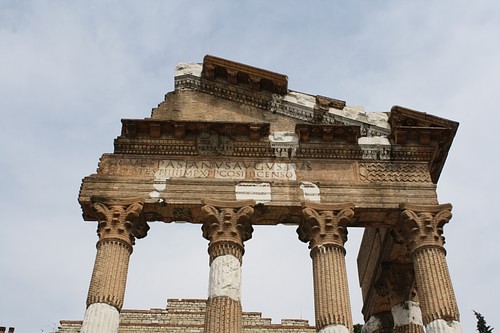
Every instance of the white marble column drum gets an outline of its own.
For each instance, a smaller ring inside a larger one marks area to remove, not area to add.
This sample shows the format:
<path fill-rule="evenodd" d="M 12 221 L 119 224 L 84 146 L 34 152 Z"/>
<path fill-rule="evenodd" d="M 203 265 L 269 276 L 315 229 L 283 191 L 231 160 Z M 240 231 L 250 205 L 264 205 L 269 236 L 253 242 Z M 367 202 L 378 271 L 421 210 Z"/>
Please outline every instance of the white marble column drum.
<path fill-rule="evenodd" d="M 322 333 L 348 333 L 353 330 L 351 308 L 350 303 L 345 260 L 345 251 L 344 244 L 347 239 L 347 226 L 354 214 L 354 207 L 353 203 L 335 204 L 325 204 L 306 202 L 303 206 L 303 218 L 297 230 L 300 240 L 309 243 L 310 253 L 313 265 L 313 279 L 316 329 Z"/>
<path fill-rule="evenodd" d="M 391 310 L 394 322 L 394 333 L 424 333 L 422 315 L 420 307 L 417 302 L 410 301 L 406 301 L 401 303 L 394 305 Z"/>
<path fill-rule="evenodd" d="M 393 332 L 394 326 L 392 315 L 391 311 L 384 311 L 374 314 L 372 314 L 362 327 L 362 333 L 380 333 Z"/>
<path fill-rule="evenodd" d="M 365 323 L 362 328 L 362 333 L 376 333 L 380 332 L 383 328 L 382 320 L 376 315 L 371 315 L 370 317 Z"/>
<path fill-rule="evenodd" d="M 241 278 L 241 264 L 239 259 L 232 255 L 223 255 L 215 258 L 210 265 L 209 288 L 209 298 L 213 297 L 226 296 L 234 300 L 240 301 L 241 290 L 240 292 Z"/>
<path fill-rule="evenodd" d="M 99 223 L 97 231 L 99 238 L 97 245 L 97 252 L 87 298 L 87 307 L 80 333 L 118 333 L 120 311 L 123 305 L 128 269 L 129 260 L 136 237 L 141 238 L 145 236 L 149 227 L 145 222 L 139 218 L 143 207 L 142 199 L 134 198 L 132 199 L 108 200 L 102 199 L 93 203 L 94 211 Z"/>
<path fill-rule="evenodd" d="M 210 241 L 208 250 L 210 258 L 209 288 L 204 329 L 204 333 L 242 333 L 241 284 L 241 265 L 244 252 L 244 241 L 250 239 L 253 231 L 250 218 L 253 214 L 255 202 L 251 200 L 239 201 L 220 201 L 204 199 L 202 203 L 203 223 L 202 229 L 204 237 Z"/>
<path fill-rule="evenodd" d="M 423 323 L 426 329 L 426 333 L 463 333 L 459 320 L 459 312 L 446 260 L 446 253 L 444 246 L 443 227 L 451 218 L 451 204 L 435 205 L 421 205 L 401 204 L 401 229 L 408 240 L 415 273 L 415 278 L 422 315 Z"/>
<path fill-rule="evenodd" d="M 101 333 L 118 332 L 119 322 L 119 318 L 120 314 L 117 308 L 113 306 L 109 305 L 105 303 L 95 303 L 89 305 L 86 310 L 82 326 L 80 332 L 82 333 L 86 333 L 90 332 L 95 333 Z"/>

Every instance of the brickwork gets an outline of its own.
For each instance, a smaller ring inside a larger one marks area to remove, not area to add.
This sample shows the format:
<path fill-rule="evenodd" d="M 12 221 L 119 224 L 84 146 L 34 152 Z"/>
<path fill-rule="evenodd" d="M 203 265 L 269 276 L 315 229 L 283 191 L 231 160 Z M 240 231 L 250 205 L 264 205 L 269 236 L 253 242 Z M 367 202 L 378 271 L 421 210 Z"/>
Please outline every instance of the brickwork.
<path fill-rule="evenodd" d="M 127 277 L 129 260 L 135 238 L 133 222 L 139 215 L 143 207 L 142 202 L 138 201 L 126 202 L 126 201 L 121 204 L 95 202 L 93 206 L 99 219 L 99 222 L 97 231 L 99 238 L 96 257 L 87 299 L 87 306 L 96 303 L 105 303 L 115 307 L 119 310 L 122 307 Z"/>
<path fill-rule="evenodd" d="M 313 259 L 313 274 L 315 291 L 314 292 L 316 319 L 318 329 L 331 324 L 340 324 L 349 327 L 352 325 L 352 317 L 348 289 L 344 287 L 347 286 L 347 275 L 345 267 L 345 251 L 341 248 L 327 244 L 312 253 Z"/>
<path fill-rule="evenodd" d="M 244 242 L 252 237 L 253 228 L 250 219 L 254 212 L 255 201 L 251 200 L 238 202 L 234 201 L 217 201 L 204 199 L 202 210 L 204 214 L 202 231 L 205 238 L 209 240 L 210 268 L 209 293 L 207 304 L 204 328 L 205 333 L 242 333 L 242 311 L 240 297 L 241 263 L 244 250 Z"/>
<path fill-rule="evenodd" d="M 414 265 L 415 276 L 424 326 L 439 319 L 447 321 L 459 321 L 459 312 L 445 256 L 443 229 L 444 225 L 451 219 L 451 205 L 420 206 L 402 205 L 402 229 L 408 240 Z"/>
<path fill-rule="evenodd" d="M 154 333 L 158 332 L 167 333 L 204 333 L 204 327 L 206 304 L 207 301 L 202 299 L 192 299 L 188 300 L 180 299 L 169 299 L 165 309 L 154 308 L 149 310 L 137 310 L 123 309 L 120 314 L 120 320 L 119 333 Z M 244 333 L 311 333 L 316 332 L 315 328 L 309 325 L 308 320 L 292 319 L 284 319 L 278 324 L 273 324 L 270 318 L 263 318 L 261 312 L 243 312 L 242 318 L 243 330 Z M 55 333 L 78 333 L 83 321 L 61 320 L 59 330 Z"/>
<path fill-rule="evenodd" d="M 451 205 L 439 205 L 436 186 L 459 123 L 395 105 L 389 112 L 368 113 L 341 100 L 289 90 L 287 76 L 207 55 L 202 64 L 184 64 L 176 67 L 175 91 L 166 94 L 163 102 L 146 119 L 122 119 L 122 134 L 115 139 L 114 152 L 102 156 L 96 173 L 84 178 L 79 195 L 84 221 L 98 221 L 97 255 L 88 296 L 84 323 L 63 320 L 60 332 L 99 333 L 136 332 L 191 332 L 218 333 L 267 332 L 353 332 L 347 282 L 344 245 L 348 227 L 366 227 L 358 259 L 359 273 L 364 303 L 362 311 L 367 321 L 381 313 L 393 314 L 393 323 L 384 319 L 365 330 L 418 329 L 410 325 L 425 323 L 427 333 L 441 332 L 448 320 L 460 331 L 458 310 L 445 258 L 443 226 L 451 217 Z M 121 310 L 126 283 L 128 263 L 136 239 L 145 237 L 148 229 L 147 221 L 202 223 L 203 236 L 209 241 L 210 268 L 208 300 L 170 301 L 167 309 Z M 316 330 L 302 320 L 285 320 L 277 325 L 257 313 L 242 313 L 240 295 L 244 242 L 252 237 L 253 225 L 271 225 L 298 224 L 299 239 L 309 245 L 313 269 Z M 413 301 L 419 320 L 408 320 L 407 312 L 397 307 Z"/>
<path fill-rule="evenodd" d="M 114 241 L 108 241 L 104 242 L 99 242 L 97 246 L 98 249 L 87 299 L 87 305 L 95 303 L 105 303 L 113 306 L 119 309 L 123 306 L 123 301 L 127 276 L 130 253 L 130 248 L 123 245 L 122 243 Z"/>
<path fill-rule="evenodd" d="M 393 332 L 396 333 L 424 333 L 424 330 L 422 326 L 421 325 L 413 324 L 406 324 L 408 325 L 399 326 L 395 327 Z"/>
<path fill-rule="evenodd" d="M 350 203 L 335 205 L 315 204 L 307 203 L 303 209 L 304 219 L 299 226 L 298 231 L 300 240 L 309 243 L 313 265 L 313 279 L 315 308 L 316 326 L 318 330 L 322 329 L 330 325 L 341 325 L 352 331 L 352 318 L 347 279 L 344 244 L 347 239 L 347 225 L 354 214 L 354 205 Z"/>

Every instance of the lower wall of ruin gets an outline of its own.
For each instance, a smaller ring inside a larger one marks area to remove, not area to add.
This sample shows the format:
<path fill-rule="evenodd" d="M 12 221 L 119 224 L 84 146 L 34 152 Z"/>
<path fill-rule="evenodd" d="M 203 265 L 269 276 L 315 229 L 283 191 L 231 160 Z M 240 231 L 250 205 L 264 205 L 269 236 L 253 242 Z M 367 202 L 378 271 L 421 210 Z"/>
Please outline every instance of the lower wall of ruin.
<path fill-rule="evenodd" d="M 135 310 L 123 309 L 120 314 L 120 322 L 118 332 L 123 333 L 141 332 L 146 333 L 183 333 L 187 332 L 194 333 L 203 333 L 206 304 L 206 300 L 198 299 L 185 300 L 181 299 L 169 299 L 165 309 Z M 315 333 L 316 331 L 315 326 L 310 326 L 307 320 L 293 319 L 284 319 L 278 324 L 273 324 L 270 318 L 263 318 L 261 312 L 243 312 L 243 332 L 248 333 Z M 82 325 L 82 321 L 66 320 L 61 320 L 59 329 L 55 333 L 79 333 Z"/>

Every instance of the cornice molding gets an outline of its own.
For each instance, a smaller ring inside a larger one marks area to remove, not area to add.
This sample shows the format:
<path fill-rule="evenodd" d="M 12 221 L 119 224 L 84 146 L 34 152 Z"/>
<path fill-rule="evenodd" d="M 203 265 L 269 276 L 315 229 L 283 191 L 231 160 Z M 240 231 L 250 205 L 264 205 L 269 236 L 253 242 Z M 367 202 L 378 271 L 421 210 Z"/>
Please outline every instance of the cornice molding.
<path fill-rule="evenodd" d="M 378 136 L 389 135 L 391 131 L 389 127 L 381 127 L 369 122 L 343 117 L 337 114 L 330 113 L 326 110 L 321 109 L 325 104 L 317 104 L 326 97 L 318 96 L 310 98 L 316 98 L 316 103 L 310 106 L 292 102 L 281 95 L 267 92 L 253 91 L 237 85 L 229 85 L 223 82 L 209 81 L 192 74 L 183 74 L 175 77 L 175 90 L 189 90 L 201 92 L 220 98 L 250 106 L 259 108 L 272 113 L 279 114 L 295 119 L 312 123 L 331 124 L 353 126 L 360 126 L 362 135 L 371 136 Z M 338 100 L 330 107 L 337 109 L 346 102 Z M 322 110 L 322 117 L 317 116 L 318 110 Z"/>

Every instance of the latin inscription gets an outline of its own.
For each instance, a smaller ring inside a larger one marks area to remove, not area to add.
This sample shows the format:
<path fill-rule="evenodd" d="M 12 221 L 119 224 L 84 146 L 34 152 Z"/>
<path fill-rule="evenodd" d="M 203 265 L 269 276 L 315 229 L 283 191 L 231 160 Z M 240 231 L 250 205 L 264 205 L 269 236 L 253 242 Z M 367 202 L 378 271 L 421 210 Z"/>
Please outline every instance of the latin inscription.
<path fill-rule="evenodd" d="M 103 174 L 118 175 L 150 176 L 161 179 L 176 178 L 204 178 L 231 179 L 242 180 L 247 179 L 270 180 L 297 180 L 296 170 L 298 166 L 294 163 L 235 161 L 194 161 L 170 160 L 119 159 L 117 160 L 111 159 L 101 165 L 99 173 Z M 300 168 L 310 169 L 309 164 L 305 162 L 300 165 Z"/>
<path fill-rule="evenodd" d="M 354 163 L 348 162 L 321 163 L 310 161 L 291 162 L 252 160 L 247 159 L 239 160 L 211 160 L 205 159 L 197 160 L 138 158 L 130 158 L 109 154 L 102 157 L 99 165 L 98 174 L 103 175 L 127 177 L 141 177 L 152 178 L 158 181 L 157 187 L 160 192 L 165 185 L 165 179 L 214 179 L 244 181 L 309 181 L 320 182 L 324 181 L 331 182 L 352 182 L 357 180 L 357 169 Z M 308 194 L 308 189 L 304 188 Z"/>

